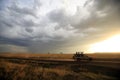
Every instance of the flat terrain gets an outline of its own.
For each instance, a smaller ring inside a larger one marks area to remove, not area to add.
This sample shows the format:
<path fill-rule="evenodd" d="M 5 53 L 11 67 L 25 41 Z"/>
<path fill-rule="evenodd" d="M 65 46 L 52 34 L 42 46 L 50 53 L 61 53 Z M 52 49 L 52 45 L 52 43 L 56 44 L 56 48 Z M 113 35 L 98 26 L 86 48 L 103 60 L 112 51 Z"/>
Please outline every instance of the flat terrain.
<path fill-rule="evenodd" d="M 64 54 L 52 53 L 10 53 L 8 52 L 4 53 L 6 52 L 2 53 L 1 51 L 0 56 L 4 55 L 2 56 L 15 57 L 34 57 L 47 58 L 60 58 L 65 59 L 63 58 L 67 59 L 71 59 L 74 53 L 64 53 L 66 54 L 62 53 Z M 87 55 L 94 58 L 107 58 L 105 59 L 110 58 L 118 58 L 119 59 L 120 57 L 120 53 L 84 53 Z"/>
<path fill-rule="evenodd" d="M 110 53 L 105 53 L 85 54 L 93 58 L 93 60 L 91 61 L 74 61 L 72 58 L 73 54 L 39 54 L 21 53 L 1 53 L 0 56 L 0 78 L 5 78 L 5 79 L 9 78 L 12 80 L 17 80 L 15 79 L 20 78 L 23 80 L 33 80 L 32 78 L 36 78 L 34 80 L 40 80 L 38 79 L 45 80 L 119 80 L 120 68 L 120 55 L 119 53 L 115 53 L 109 54 Z M 14 75 L 11 75 L 9 74 L 12 70 Z M 22 74 L 24 75 L 20 75 L 20 71 L 24 72 Z M 13 76 L 12 78 L 9 76 Z M 35 75 L 31 74 L 34 73 Z M 29 77 L 27 77 L 25 76 L 29 76 Z M 30 77 L 30 76 L 34 76 L 32 77 Z M 33 71 L 30 70 L 32 69 Z M 28 71 L 28 75 L 27 73 Z M 18 67 L 20 68 L 17 68 Z M 7 75 L 4 75 L 5 74 Z"/>

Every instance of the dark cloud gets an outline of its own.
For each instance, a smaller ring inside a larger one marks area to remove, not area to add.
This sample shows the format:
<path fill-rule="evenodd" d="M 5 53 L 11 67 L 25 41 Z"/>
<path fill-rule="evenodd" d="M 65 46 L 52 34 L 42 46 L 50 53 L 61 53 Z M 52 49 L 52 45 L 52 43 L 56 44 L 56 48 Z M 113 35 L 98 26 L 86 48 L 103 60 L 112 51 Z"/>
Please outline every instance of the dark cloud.
<path fill-rule="evenodd" d="M 16 5 L 11 6 L 13 7 L 8 7 L 8 9 L 14 13 L 19 15 L 22 16 L 30 15 L 36 17 L 36 15 L 33 10 L 32 8 L 21 8 Z"/>
<path fill-rule="evenodd" d="M 3 10 L 6 5 L 5 3 L 9 1 L 7 0 L 0 0 L 0 10 Z"/>
<path fill-rule="evenodd" d="M 34 32 L 33 31 L 33 29 L 31 28 L 26 28 L 26 31 L 30 33 Z"/>
<path fill-rule="evenodd" d="M 77 26 L 78 28 L 80 27 L 81 29 L 81 27 L 85 28 L 92 27 L 100 29 L 107 28 L 108 30 L 111 26 L 108 25 L 112 24 L 116 24 L 116 23 L 118 24 L 120 19 L 119 8 L 120 8 L 119 3 L 120 5 L 119 0 L 89 0 L 85 5 L 85 7 L 89 7 L 88 9 L 90 13 L 90 17 L 89 17 L 86 19 L 79 22 L 79 23 L 73 26 Z M 90 5 L 92 1 L 93 3 L 93 4 L 91 7 Z M 119 28 L 118 26 L 117 28 Z"/>
<path fill-rule="evenodd" d="M 0 37 L 0 44 L 12 44 L 10 45 L 14 44 L 12 45 L 23 46 L 28 46 L 29 44 L 29 40 L 25 41 L 27 40 L 17 39 L 11 39 L 3 37 Z"/>
<path fill-rule="evenodd" d="M 120 2 L 119 0 L 95 0 L 96 9 L 98 10 L 102 10 L 106 8 L 110 8 L 108 7 L 112 8 L 117 7 L 115 8 L 120 8 L 120 4 L 119 6 Z"/>
<path fill-rule="evenodd" d="M 68 22 L 68 16 L 66 15 L 64 10 L 62 9 L 58 9 L 60 10 L 54 10 L 49 13 L 48 16 L 51 21 L 59 23 L 59 25 L 61 25 Z M 70 17 L 70 16 L 69 15 L 69 17 Z"/>
<path fill-rule="evenodd" d="M 70 45 L 71 46 L 75 47 L 81 44 L 79 47 L 82 48 L 82 46 L 89 44 L 94 41 L 95 41 L 96 37 L 98 39 L 102 39 L 98 36 L 102 35 L 101 37 L 106 34 L 108 34 L 114 30 L 116 30 L 118 33 L 120 29 L 119 25 L 120 25 L 119 20 L 120 22 L 120 1 L 118 0 L 89 0 L 85 3 L 83 7 L 79 6 L 76 6 L 76 10 L 75 14 L 70 15 L 71 13 L 66 11 L 67 7 L 56 8 L 50 7 L 54 9 L 50 10 L 48 8 L 48 11 L 49 12 L 44 13 L 45 10 L 47 10 L 47 9 L 42 7 L 45 5 L 46 4 L 42 4 L 39 0 L 35 0 L 25 4 L 24 2 L 20 3 L 19 4 L 19 0 L 13 1 L 4 0 L 0 0 L 0 45 L 4 45 L 4 47 L 0 46 L 0 48 L 3 50 L 6 46 L 7 50 L 10 46 L 14 46 L 23 50 L 26 49 L 32 52 L 40 52 L 59 51 L 71 49 Z M 41 8 L 45 9 L 42 13 Z"/>

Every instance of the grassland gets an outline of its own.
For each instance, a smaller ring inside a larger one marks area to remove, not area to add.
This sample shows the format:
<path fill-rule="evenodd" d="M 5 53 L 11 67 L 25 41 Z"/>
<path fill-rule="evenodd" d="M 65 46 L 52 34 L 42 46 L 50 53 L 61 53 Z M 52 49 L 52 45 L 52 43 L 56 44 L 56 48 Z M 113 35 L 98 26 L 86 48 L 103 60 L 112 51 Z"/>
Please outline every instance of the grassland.
<path fill-rule="evenodd" d="M 106 70 L 107 68 L 95 65 L 90 65 L 72 64 L 58 64 L 49 62 L 47 63 L 32 63 L 28 61 L 20 60 L 19 61 L 15 60 L 8 60 L 1 58 L 0 59 L 0 80 L 119 80 L 119 77 L 114 76 L 114 69 L 111 68 L 108 70 Z M 0 56 L 12 57 L 16 57 L 23 58 L 21 57 L 28 58 L 46 59 L 72 59 L 73 54 L 29 54 L 25 53 L 21 54 L 15 53 L 2 53 Z M 118 59 L 120 58 L 120 54 L 87 54 L 87 55 L 97 59 L 97 58 L 110 59 Z M 111 74 L 109 74 L 109 70 L 113 70 L 113 73 Z"/>
<path fill-rule="evenodd" d="M 93 73 L 84 68 L 80 68 L 79 66 L 79 68 L 75 65 L 57 65 L 43 64 L 37 65 L 39 64 L 22 64 L 12 63 L 4 60 L 0 60 L 0 79 L 3 80 L 118 80 L 114 77 L 112 77 L 100 74 L 101 73 Z M 78 71 L 78 69 L 80 70 L 82 71 Z"/>
<path fill-rule="evenodd" d="M 72 59 L 74 53 L 68 53 L 62 54 L 58 53 L 60 54 L 52 53 L 11 53 L 8 52 L 4 53 L 0 53 L 0 56 L 13 57 L 27 57 L 25 58 L 29 57 L 42 58 L 46 59 L 45 58 L 59 59 Z M 113 59 L 120 59 L 120 53 L 87 53 L 85 54 L 93 58 L 98 58 L 96 59 L 100 58 Z"/>

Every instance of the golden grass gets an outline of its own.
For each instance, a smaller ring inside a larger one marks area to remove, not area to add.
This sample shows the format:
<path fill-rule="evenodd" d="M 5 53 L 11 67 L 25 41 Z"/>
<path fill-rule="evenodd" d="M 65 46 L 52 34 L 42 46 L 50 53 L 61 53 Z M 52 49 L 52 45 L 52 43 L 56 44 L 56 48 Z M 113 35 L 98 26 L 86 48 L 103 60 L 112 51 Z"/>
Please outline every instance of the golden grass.
<path fill-rule="evenodd" d="M 28 57 L 36 58 L 49 59 L 72 59 L 73 54 L 55 54 L 49 53 L 51 54 L 46 53 L 42 54 L 43 53 L 0 53 L 0 56 L 13 57 L 21 57 L 30 58 Z M 94 58 L 112 58 L 110 59 L 115 58 L 116 58 L 120 59 L 120 53 L 93 53 L 89 54 L 85 54 L 87 55 Z"/>
<path fill-rule="evenodd" d="M 55 66 L 57 67 L 51 68 L 43 67 L 39 65 L 40 66 L 34 66 L 27 64 L 20 64 L 8 62 L 4 60 L 0 59 L 0 79 L 2 80 L 2 78 L 5 78 L 5 80 L 9 80 L 7 79 L 12 80 L 87 80 L 85 79 L 90 80 L 114 80 L 116 79 L 108 76 L 105 76 L 101 74 L 97 74 L 90 72 L 81 72 L 77 73 L 72 71 L 71 67 L 69 66 L 62 65 L 61 67 L 59 66 Z M 74 68 L 76 68 L 75 66 Z"/>
<path fill-rule="evenodd" d="M 119 60 L 120 56 L 120 53 L 96 53 L 92 54 L 88 54 L 88 56 L 95 58 L 118 58 Z"/>

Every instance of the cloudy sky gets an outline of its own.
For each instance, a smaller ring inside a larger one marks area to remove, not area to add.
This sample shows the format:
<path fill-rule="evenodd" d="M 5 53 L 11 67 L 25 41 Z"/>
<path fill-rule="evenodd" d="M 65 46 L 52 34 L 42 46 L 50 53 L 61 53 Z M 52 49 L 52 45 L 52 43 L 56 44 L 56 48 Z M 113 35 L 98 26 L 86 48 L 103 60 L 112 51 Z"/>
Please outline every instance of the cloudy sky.
<path fill-rule="evenodd" d="M 89 52 L 90 50 L 90 46 L 95 43 L 102 41 L 109 38 L 110 37 L 120 33 L 120 0 L 0 0 L 0 52 L 28 52 L 43 53 L 52 52 L 56 53 L 63 52 L 69 52 L 82 51 Z"/>

